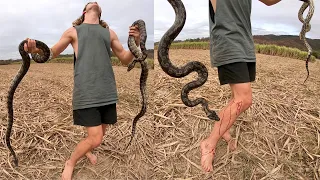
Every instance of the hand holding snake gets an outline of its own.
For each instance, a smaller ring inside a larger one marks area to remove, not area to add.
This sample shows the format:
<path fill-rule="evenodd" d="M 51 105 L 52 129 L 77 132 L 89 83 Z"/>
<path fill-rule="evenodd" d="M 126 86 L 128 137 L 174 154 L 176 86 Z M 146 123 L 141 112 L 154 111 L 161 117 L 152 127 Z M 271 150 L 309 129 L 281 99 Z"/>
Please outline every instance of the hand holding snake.
<path fill-rule="evenodd" d="M 129 36 L 128 41 L 128 46 L 135 58 L 128 66 L 127 72 L 133 69 L 136 63 L 140 63 L 141 67 L 140 84 L 140 90 L 142 98 L 142 106 L 140 111 L 136 116 L 133 121 L 132 128 L 131 138 L 126 148 L 126 150 L 131 143 L 133 139 L 135 133 L 136 125 L 137 121 L 145 114 L 147 105 L 146 103 L 147 99 L 146 92 L 146 83 L 148 75 L 148 70 L 147 63 L 145 60 L 147 57 L 147 51 L 145 45 L 147 37 L 145 22 L 142 20 L 137 20 L 131 25 L 134 26 L 138 26 L 140 34 L 140 44 L 141 52 L 140 50 L 137 46 L 135 42 L 135 40 L 133 36 Z"/>
<path fill-rule="evenodd" d="M 29 55 L 25 50 L 25 44 L 29 41 L 25 40 L 20 43 L 19 48 L 19 52 L 22 58 L 22 65 L 18 72 L 18 73 L 14 78 L 8 92 L 7 100 L 8 116 L 8 124 L 5 139 L 6 137 L 6 143 L 8 148 L 13 156 L 15 165 L 18 166 L 18 160 L 16 155 L 11 145 L 10 140 L 11 133 L 13 122 L 13 99 L 15 91 L 21 81 L 27 72 L 30 66 L 30 59 Z M 35 46 L 43 51 L 43 55 L 42 56 L 37 54 L 32 54 L 32 57 L 36 63 L 43 63 L 47 61 L 50 57 L 50 50 L 46 44 L 40 41 L 36 40 L 35 42 Z"/>

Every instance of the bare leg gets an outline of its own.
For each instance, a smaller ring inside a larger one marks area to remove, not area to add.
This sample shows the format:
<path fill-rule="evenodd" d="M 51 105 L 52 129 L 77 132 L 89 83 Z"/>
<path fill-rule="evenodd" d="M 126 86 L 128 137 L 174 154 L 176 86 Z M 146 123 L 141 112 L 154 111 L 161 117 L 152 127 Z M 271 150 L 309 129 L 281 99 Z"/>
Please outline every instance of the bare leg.
<path fill-rule="evenodd" d="M 226 139 L 230 135 L 229 131 L 226 135 L 227 130 L 231 127 L 239 115 L 251 106 L 252 102 L 252 98 L 251 83 L 242 83 L 240 84 L 231 84 L 230 86 L 234 94 L 234 98 L 229 102 L 227 106 L 220 111 L 218 115 L 220 117 L 220 121 L 216 122 L 210 135 L 208 138 L 202 141 L 200 146 L 202 155 L 201 160 L 201 164 L 204 171 L 208 172 L 213 170 L 212 162 L 213 162 L 215 150 L 218 141 L 224 134 Z"/>
<path fill-rule="evenodd" d="M 101 125 L 99 126 L 91 127 L 87 127 L 88 135 L 88 137 L 83 140 L 79 142 L 74 151 L 71 155 L 70 159 L 66 161 L 64 171 L 63 169 L 62 175 L 62 179 L 65 180 L 71 180 L 72 176 L 73 170 L 78 160 L 86 154 L 86 153 L 94 148 L 98 147 L 101 144 L 103 136 L 103 133 Z"/>
<path fill-rule="evenodd" d="M 95 155 L 90 151 L 89 151 L 85 154 L 86 156 L 89 160 L 92 165 L 96 165 L 97 163 L 97 156 Z"/>
<path fill-rule="evenodd" d="M 86 153 L 86 156 L 89 160 L 91 164 L 95 165 L 97 162 L 97 156 L 95 155 L 90 151 Z M 102 124 L 102 128 L 103 136 L 104 136 L 106 131 L 106 127 L 107 125 L 106 124 Z"/>
<path fill-rule="evenodd" d="M 233 151 L 237 148 L 235 140 L 233 139 L 230 133 L 231 126 L 230 128 L 226 130 L 226 131 L 223 135 L 222 137 L 228 144 L 229 149 L 232 151 Z M 232 90 L 231 92 L 231 97 L 228 103 L 229 104 L 233 101 L 234 97 L 234 94 Z M 226 107 L 223 109 L 224 110 Z"/>

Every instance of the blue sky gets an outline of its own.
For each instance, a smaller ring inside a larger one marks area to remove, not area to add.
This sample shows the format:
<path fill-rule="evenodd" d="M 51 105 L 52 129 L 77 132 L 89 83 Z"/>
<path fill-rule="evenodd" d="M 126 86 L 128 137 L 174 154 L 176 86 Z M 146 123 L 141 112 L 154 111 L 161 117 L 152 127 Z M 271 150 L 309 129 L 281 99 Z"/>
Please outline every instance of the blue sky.
<path fill-rule="evenodd" d="M 273 34 L 282 35 L 299 35 L 302 25 L 298 18 L 298 13 L 299 9 L 302 4 L 302 1 L 296 0 L 283 0 L 272 6 L 267 6 L 258 0 L 252 0 L 252 17 L 251 15 L 253 35 Z M 208 0 L 194 1 L 196 0 L 183 0 L 186 9 L 187 15 L 185 26 L 176 39 L 180 39 L 181 40 L 189 38 L 205 37 L 209 37 Z M 174 11 L 170 4 L 165 0 L 154 0 L 155 27 L 155 42 L 159 41 L 164 33 L 172 26 L 175 16 Z M 314 0 L 315 10 L 311 23 L 311 31 L 306 34 L 307 38 L 320 39 L 320 15 L 319 8 L 320 0 Z"/>
<path fill-rule="evenodd" d="M 0 14 L 0 22 L 1 26 L 0 31 L 0 59 L 16 59 L 21 57 L 18 51 L 18 44 L 27 37 L 40 40 L 44 42 L 50 47 L 54 45 L 58 41 L 65 30 L 72 26 L 72 22 L 80 16 L 84 7 L 88 1 L 78 0 L 17 0 L 5 1 L 1 0 L 0 5 L 1 9 Z M 154 32 L 153 13 L 154 8 L 153 0 L 119 0 L 115 1 L 107 0 L 101 1 L 97 1 L 102 8 L 102 17 L 117 34 L 123 46 L 127 49 L 127 42 L 129 27 L 134 21 L 141 18 L 146 22 L 147 32 L 148 37 L 146 45 L 148 49 L 153 49 L 154 38 L 153 34 Z M 69 54 L 73 53 L 72 46 L 70 45 L 62 54 Z"/>

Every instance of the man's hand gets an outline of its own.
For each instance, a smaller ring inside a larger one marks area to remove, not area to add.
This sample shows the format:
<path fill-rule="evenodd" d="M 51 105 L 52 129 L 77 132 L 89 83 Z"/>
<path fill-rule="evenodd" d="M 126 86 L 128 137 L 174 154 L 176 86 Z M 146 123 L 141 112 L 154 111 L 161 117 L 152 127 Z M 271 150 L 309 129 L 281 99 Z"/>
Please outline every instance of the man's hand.
<path fill-rule="evenodd" d="M 35 40 L 27 38 L 26 37 L 27 43 L 24 44 L 24 48 L 25 52 L 30 53 L 39 53 L 41 50 L 36 47 L 36 43 Z"/>
<path fill-rule="evenodd" d="M 136 26 L 130 26 L 129 29 L 129 35 L 130 35 L 134 36 L 136 44 L 138 47 L 140 44 L 140 35 L 139 28 Z"/>

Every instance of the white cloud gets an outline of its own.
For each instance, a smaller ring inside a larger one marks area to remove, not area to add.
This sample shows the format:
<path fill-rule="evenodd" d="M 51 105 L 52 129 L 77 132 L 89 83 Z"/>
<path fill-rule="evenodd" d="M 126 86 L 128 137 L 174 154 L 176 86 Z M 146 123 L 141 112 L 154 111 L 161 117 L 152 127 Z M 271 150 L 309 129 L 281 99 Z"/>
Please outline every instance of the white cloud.
<path fill-rule="evenodd" d="M 267 6 L 258 0 L 252 0 L 252 12 L 251 17 L 253 34 L 276 34 L 299 35 L 302 25 L 298 18 L 298 12 L 303 1 L 295 0 L 284 0 L 272 6 Z M 188 0 L 183 0 L 186 10 L 187 16 L 185 25 L 181 32 L 176 39 L 182 39 L 202 37 L 209 37 L 209 0 L 202 1 Z M 168 30 L 173 23 L 175 16 L 174 11 L 168 1 L 162 0 L 155 0 L 155 23 L 155 42 L 159 41 L 164 33 Z M 320 38 L 319 29 L 320 31 L 320 11 L 319 13 L 317 4 L 319 4 L 320 0 L 314 0 L 315 6 L 315 11 L 311 21 L 312 30 L 306 34 L 307 37 L 316 39 Z"/>
<path fill-rule="evenodd" d="M 72 26 L 72 22 L 80 16 L 85 5 L 89 1 L 69 0 L 15 0 L 10 1 L 0 1 L 0 5 L 1 9 L 0 14 L 0 22 L 1 26 L 0 31 L 0 59 L 21 58 L 18 49 L 19 43 L 27 37 L 40 40 L 44 42 L 50 47 L 57 43 L 64 31 Z M 127 42 L 129 27 L 136 19 L 143 19 L 146 23 L 148 36 L 146 45 L 148 49 L 153 49 L 154 38 L 153 35 L 154 30 L 153 7 L 153 0 L 130 0 L 104 1 L 97 1 L 102 9 L 102 17 L 117 34 L 121 42 L 127 50 Z M 63 54 L 72 54 L 73 52 L 72 47 L 70 44 Z"/>

